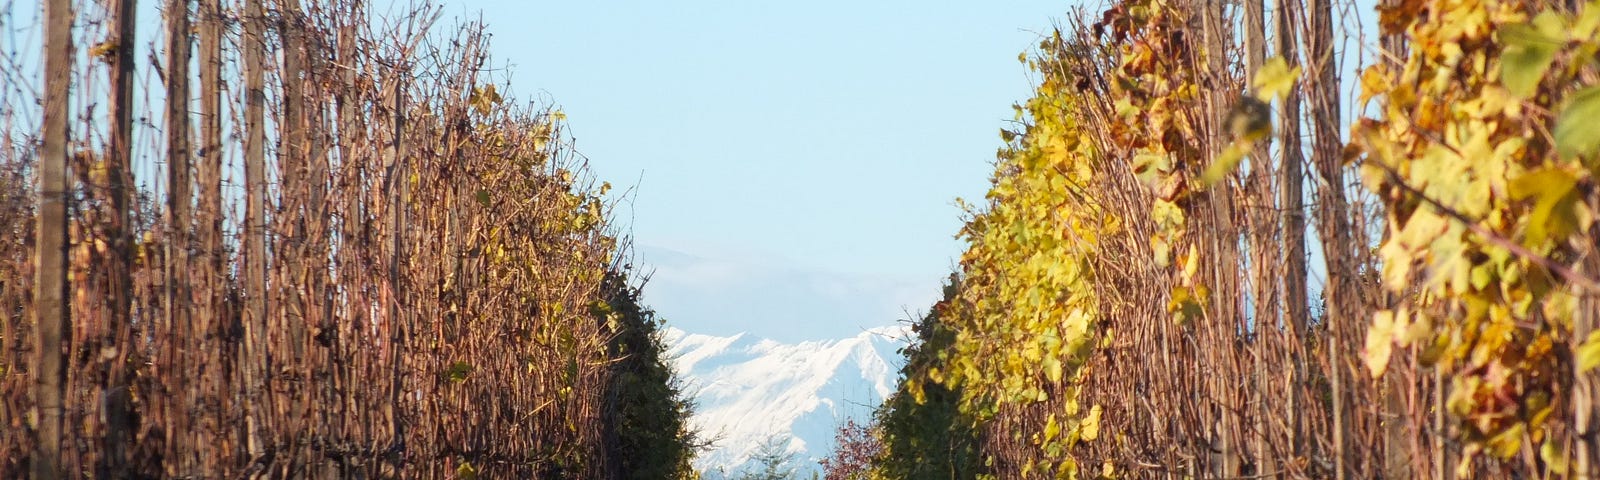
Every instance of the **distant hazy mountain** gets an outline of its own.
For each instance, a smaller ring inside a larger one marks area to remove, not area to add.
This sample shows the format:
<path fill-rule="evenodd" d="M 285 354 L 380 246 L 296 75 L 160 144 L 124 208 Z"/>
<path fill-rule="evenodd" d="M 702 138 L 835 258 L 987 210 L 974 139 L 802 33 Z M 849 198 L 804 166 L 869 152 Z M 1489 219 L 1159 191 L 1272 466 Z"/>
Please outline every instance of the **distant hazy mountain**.
<path fill-rule="evenodd" d="M 701 454 L 696 464 L 711 480 L 743 470 L 751 455 L 769 438 L 789 438 L 788 450 L 794 453 L 802 478 L 810 478 L 809 472 L 817 469 L 816 462 L 832 450 L 835 428 L 847 418 L 867 420 L 873 410 L 894 389 L 901 357 L 896 353 L 910 333 L 905 326 L 875 328 L 845 339 L 784 344 L 746 334 L 723 337 L 688 333 L 671 327 L 664 332 L 672 362 L 698 404 L 692 422 L 707 437 L 717 440 L 711 451 Z"/>

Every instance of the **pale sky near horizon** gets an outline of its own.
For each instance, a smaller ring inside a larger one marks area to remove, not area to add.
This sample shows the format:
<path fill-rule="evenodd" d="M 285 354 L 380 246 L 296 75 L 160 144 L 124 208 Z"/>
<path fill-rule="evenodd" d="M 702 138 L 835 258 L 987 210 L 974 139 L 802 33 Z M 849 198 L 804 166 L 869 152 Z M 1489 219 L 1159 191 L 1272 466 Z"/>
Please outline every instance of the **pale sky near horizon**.
<path fill-rule="evenodd" d="M 599 177 L 623 188 L 637 185 L 633 200 L 619 209 L 619 220 L 630 224 L 644 264 L 657 270 L 645 297 L 671 324 L 692 332 L 724 335 L 745 331 L 782 340 L 837 338 L 898 320 L 928 307 L 963 248 L 954 237 L 962 221 L 953 199 L 982 200 L 1002 128 L 1012 119 L 1011 104 L 1030 95 L 1030 74 L 1017 60 L 1074 4 L 1060 1 L 849 1 L 759 2 L 725 0 L 556 2 L 501 0 L 455 0 L 444 4 L 445 20 L 482 18 L 488 24 L 495 66 L 508 68 L 514 97 L 558 104 L 569 119 L 570 134 Z"/>

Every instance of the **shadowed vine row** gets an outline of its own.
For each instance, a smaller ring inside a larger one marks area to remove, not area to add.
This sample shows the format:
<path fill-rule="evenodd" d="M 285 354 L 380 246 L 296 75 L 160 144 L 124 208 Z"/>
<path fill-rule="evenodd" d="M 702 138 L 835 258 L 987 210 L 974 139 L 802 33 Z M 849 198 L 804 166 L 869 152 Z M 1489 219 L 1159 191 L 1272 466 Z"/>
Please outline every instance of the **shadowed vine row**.
<path fill-rule="evenodd" d="M 45 1 L 43 65 L 27 70 L 29 55 L 8 59 L 0 105 L 0 246 L 0 478 L 192 478 L 671 478 L 693 476 L 687 462 L 699 444 L 685 424 L 689 410 L 662 356 L 656 318 L 641 305 L 625 239 L 610 221 L 609 184 L 595 180 L 564 135 L 560 110 L 511 102 L 490 75 L 487 37 L 479 23 L 439 29 L 440 10 L 426 5 L 381 19 L 362 1 L 171 0 L 161 4 L 162 35 L 149 62 L 134 56 L 136 2 Z"/>

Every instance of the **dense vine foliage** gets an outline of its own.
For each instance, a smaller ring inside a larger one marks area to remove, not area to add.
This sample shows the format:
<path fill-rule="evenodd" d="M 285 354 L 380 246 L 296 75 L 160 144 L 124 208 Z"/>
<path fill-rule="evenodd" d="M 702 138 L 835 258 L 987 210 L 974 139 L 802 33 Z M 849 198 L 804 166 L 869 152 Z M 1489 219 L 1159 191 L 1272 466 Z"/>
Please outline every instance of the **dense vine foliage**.
<path fill-rule="evenodd" d="M 967 223 L 959 291 L 930 319 L 952 339 L 921 371 L 908 370 L 905 391 L 926 408 L 938 405 L 932 385 L 959 396 L 958 412 L 972 423 L 986 474 L 1007 478 L 1170 475 L 1208 477 L 1408 478 L 1441 476 L 1451 469 L 1464 476 L 1592 475 L 1600 452 L 1586 433 L 1595 430 L 1595 365 L 1600 363 L 1594 234 L 1600 115 L 1598 9 L 1506 0 L 1405 0 L 1385 3 L 1380 12 L 1384 53 L 1362 75 L 1361 119 L 1341 152 L 1336 74 L 1328 2 L 1275 1 L 1271 36 L 1259 1 L 1240 12 L 1182 0 L 1127 0 L 1113 3 L 1094 24 L 1054 33 L 1027 62 L 1041 77 L 1033 97 L 1017 109 L 1024 129 L 1006 132 L 987 202 Z M 944 433 L 885 428 L 888 452 Z M 887 478 L 913 478 L 891 454 L 875 470 Z M 1306 255 L 1305 218 L 1317 218 L 1318 253 Z M 904 399 L 890 399 L 887 416 L 911 410 Z M 1307 158 L 1315 176 L 1306 181 L 1301 162 Z M 1311 29 L 1294 25 L 1303 12 Z"/>
<path fill-rule="evenodd" d="M 1108 100 L 1114 109 L 1115 120 L 1103 126 L 1102 142 L 1118 146 L 1116 153 L 1126 155 L 1133 172 L 1153 194 L 1148 215 L 1156 227 L 1149 240 L 1155 266 L 1177 274 L 1167 307 L 1175 322 L 1184 323 L 1201 316 L 1212 292 L 1200 276 L 1200 254 L 1194 235 L 1188 232 L 1188 214 L 1202 197 L 1197 184 L 1211 161 L 1199 112 L 1204 101 L 1200 87 L 1200 72 L 1193 67 L 1204 60 L 1192 44 L 1181 41 L 1189 13 L 1176 5 L 1160 0 L 1134 0 L 1112 7 L 1093 28 L 1115 49 L 1116 67 L 1112 70 Z"/>
<path fill-rule="evenodd" d="M 1065 76 L 1046 74 L 1033 97 L 1018 109 L 1018 121 L 1026 121 L 1022 132 L 1004 132 L 1010 143 L 1000 152 L 986 209 L 974 216 L 961 231 L 971 246 L 962 256 L 963 276 L 959 294 L 940 314 L 956 334 L 943 367 L 929 367 L 926 378 L 961 392 L 961 410 L 981 422 L 994 417 L 1001 409 L 1049 401 L 1060 408 L 1045 414 L 1040 431 L 1011 431 L 1012 438 L 1057 453 L 1080 441 L 1091 441 L 1098 436 L 1099 407 L 1078 404 L 1074 385 L 1083 376 L 1085 362 L 1097 339 L 1094 279 L 1089 260 L 1100 234 L 1116 225 L 1116 218 L 1103 213 L 1093 199 L 1083 194 L 1093 175 L 1093 145 L 1084 135 L 1081 120 L 1072 113 L 1078 100 Z M 1024 469 L 1076 471 L 1069 458 L 1064 464 L 1026 465 Z M 926 394 L 913 377 L 910 392 L 920 400 Z M 1035 68 L 1051 68 L 1035 62 Z"/>
<path fill-rule="evenodd" d="M 1384 284 L 1405 302 L 1376 314 L 1369 333 L 1365 359 L 1374 376 L 1385 373 L 1395 346 L 1405 347 L 1424 364 L 1446 373 L 1450 379 L 1447 406 L 1467 447 L 1464 462 L 1480 449 L 1507 460 L 1533 444 L 1554 473 L 1564 473 L 1568 446 L 1552 427 L 1566 423 L 1573 368 L 1571 351 L 1582 339 L 1573 338 L 1579 296 L 1596 294 L 1593 272 L 1579 265 L 1593 251 L 1595 207 L 1596 122 L 1600 120 L 1600 87 L 1595 87 L 1595 53 L 1600 50 L 1600 3 L 1590 2 L 1570 14 L 1538 2 L 1490 0 L 1448 1 L 1406 0 L 1382 11 L 1383 28 L 1406 36 L 1412 48 L 1403 63 L 1382 63 L 1369 67 L 1362 76 L 1363 99 L 1382 99 L 1382 114 L 1355 127 L 1356 150 L 1365 156 L 1361 171 L 1366 183 L 1386 203 L 1388 236 L 1381 248 Z M 1596 362 L 1591 348 L 1577 348 L 1585 370 Z"/>

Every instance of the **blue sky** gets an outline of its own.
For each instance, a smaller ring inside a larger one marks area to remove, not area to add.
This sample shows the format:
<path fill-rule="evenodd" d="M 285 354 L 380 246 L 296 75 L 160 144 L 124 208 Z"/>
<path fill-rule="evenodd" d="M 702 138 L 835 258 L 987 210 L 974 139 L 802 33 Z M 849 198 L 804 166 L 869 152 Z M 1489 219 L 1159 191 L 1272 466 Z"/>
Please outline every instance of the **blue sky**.
<path fill-rule="evenodd" d="M 959 256 L 961 213 L 953 204 L 955 198 L 981 199 L 987 188 L 1000 128 L 1009 124 L 1012 103 L 1029 96 L 1029 73 L 1017 60 L 1071 5 L 1061 1 L 851 1 L 759 2 L 723 0 L 631 1 L 445 0 L 439 29 L 482 18 L 491 34 L 496 81 L 509 81 L 513 99 L 561 106 L 570 122 L 569 131 L 599 177 L 632 194 L 618 210 L 616 219 L 630 227 L 643 263 L 655 271 L 645 299 L 676 326 L 692 332 L 725 335 L 744 331 L 782 341 L 841 338 L 903 319 L 928 307 Z M 26 57 L 39 49 L 37 0 L 1 0 L 16 16 L 2 19 L 24 29 L 14 49 Z M 140 1 L 138 58 L 147 55 L 159 24 L 158 1 Z M 403 12 L 408 1 L 376 1 L 375 15 Z M 155 102 L 161 92 L 145 78 L 138 87 Z M 160 189 L 157 175 L 141 173 L 141 181 Z"/>
<path fill-rule="evenodd" d="M 962 248 L 954 236 L 961 222 L 954 198 L 981 198 L 987 187 L 999 131 L 1011 119 L 1011 106 L 1032 90 L 1027 70 L 1015 59 L 1070 8 L 1067 2 L 835 1 L 777 2 L 721 1 L 460 1 L 445 3 L 445 17 L 487 21 L 496 66 L 508 67 L 514 97 L 561 105 L 580 152 L 589 157 L 598 176 L 622 187 L 637 186 L 633 200 L 619 209 L 619 220 L 630 223 L 644 261 L 658 270 L 645 296 L 675 326 L 700 333 L 725 334 L 746 331 L 783 340 L 842 337 L 895 321 L 928 306 Z"/>
<path fill-rule="evenodd" d="M 1012 104 L 1030 93 L 1030 75 L 1015 59 L 1074 4 L 1041 0 L 989 2 L 911 1 L 850 2 L 826 0 L 782 4 L 723 0 L 550 2 L 539 0 L 445 0 L 443 30 L 457 22 L 482 19 L 491 34 L 496 80 L 509 82 L 515 99 L 562 106 L 579 150 L 590 158 L 596 174 L 631 193 L 616 219 L 631 228 L 642 262 L 655 273 L 645 298 L 675 325 L 693 332 L 723 335 L 744 331 L 786 341 L 845 337 L 919 313 L 931 303 L 963 246 L 953 235 L 961 225 L 954 198 L 980 199 L 985 192 L 999 129 L 1009 123 Z M 15 16 L 0 19 L 22 32 L 8 48 L 27 58 L 38 49 L 36 0 L 0 0 Z M 160 18 L 155 1 L 141 2 L 139 57 L 146 55 Z M 1373 32 L 1370 0 L 1342 13 L 1342 30 Z M 1346 96 L 1355 96 L 1356 65 L 1363 62 L 1356 38 L 1346 38 L 1344 72 Z M 1320 289 L 1324 270 L 1314 230 L 1308 233 L 1313 295 Z M 376 13 L 397 12 L 408 3 L 379 1 Z M 142 79 L 144 95 L 161 94 Z"/>

